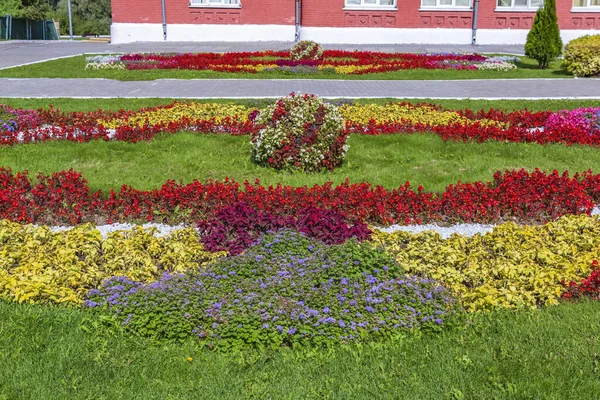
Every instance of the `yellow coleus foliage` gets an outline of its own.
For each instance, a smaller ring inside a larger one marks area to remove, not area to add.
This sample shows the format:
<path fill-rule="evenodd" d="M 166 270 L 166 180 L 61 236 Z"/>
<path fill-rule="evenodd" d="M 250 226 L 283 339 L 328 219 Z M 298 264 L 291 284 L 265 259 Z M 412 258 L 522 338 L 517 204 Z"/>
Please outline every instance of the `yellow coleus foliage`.
<path fill-rule="evenodd" d="M 318 68 L 320 70 L 334 70 L 338 74 L 351 74 L 375 67 L 372 65 L 350 65 L 338 66 L 325 64 L 323 65 L 319 65 Z"/>
<path fill-rule="evenodd" d="M 397 103 L 389 103 L 382 105 L 373 104 L 355 105 L 344 105 L 340 107 L 340 111 L 345 120 L 352 123 L 363 125 L 367 125 L 373 120 L 377 123 L 400 123 L 423 124 L 431 126 L 445 125 L 459 123 L 467 125 L 475 122 L 474 120 L 464 117 L 453 111 L 439 110 L 431 106 L 425 105 L 412 105 Z M 498 122 L 486 119 L 476 120 L 483 125 L 490 125 L 499 124 Z"/>
<path fill-rule="evenodd" d="M 214 119 L 216 123 L 221 123 L 228 118 L 234 122 L 244 122 L 248 120 L 248 116 L 254 110 L 241 105 L 229 104 L 203 103 L 197 103 L 176 103 L 171 106 L 140 112 L 126 117 L 109 120 L 97 120 L 98 124 L 110 129 L 114 129 L 121 126 L 140 127 L 146 125 L 152 126 L 157 124 L 179 121 L 185 118 L 193 121 L 198 120 L 209 120 Z"/>
<path fill-rule="evenodd" d="M 376 229 L 371 241 L 393 256 L 408 273 L 427 276 L 443 284 L 458 296 L 467 311 L 493 310 L 499 308 L 517 308 L 556 304 L 564 290 L 561 281 L 578 281 L 590 274 L 592 260 L 600 258 L 600 221 L 598 217 L 580 216 L 568 216 L 542 226 L 519 226 L 513 223 L 500 224 L 490 233 L 469 237 L 454 235 L 445 240 L 432 231 L 415 234 L 404 232 L 384 233 Z"/>
<path fill-rule="evenodd" d="M 177 231 L 166 237 L 155 237 L 153 229 L 135 228 L 129 231 L 113 232 L 104 241 L 99 231 L 90 225 L 83 225 L 61 232 L 53 232 L 47 227 L 24 226 L 4 220 L 0 224 L 0 296 L 20 302 L 59 303 L 81 303 L 88 290 L 97 287 L 104 280 L 113 276 L 126 276 L 134 280 L 148 282 L 158 279 L 165 272 L 182 272 L 209 264 L 226 253 L 208 253 L 200 243 L 198 233 L 190 228 Z"/>

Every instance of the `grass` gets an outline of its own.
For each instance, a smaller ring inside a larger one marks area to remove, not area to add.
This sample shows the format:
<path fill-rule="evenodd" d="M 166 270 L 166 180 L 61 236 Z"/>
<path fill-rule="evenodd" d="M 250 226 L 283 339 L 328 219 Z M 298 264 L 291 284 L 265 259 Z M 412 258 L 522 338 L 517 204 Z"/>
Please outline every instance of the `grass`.
<path fill-rule="evenodd" d="M 413 103 L 425 102 L 437 104 L 450 109 L 472 109 L 476 110 L 493 108 L 511 111 L 516 110 L 529 109 L 534 111 L 547 110 L 573 109 L 579 107 L 600 107 L 600 100 L 472 100 L 466 99 L 462 100 L 418 99 L 369 99 L 355 99 L 355 103 L 364 104 L 370 103 L 379 104 L 394 102 L 409 101 Z M 134 98 L 130 99 L 116 98 L 106 99 L 102 98 L 94 99 L 50 98 L 41 99 L 21 98 L 0 98 L 0 104 L 7 104 L 15 108 L 33 109 L 46 108 L 50 104 L 66 112 L 79 111 L 90 111 L 99 109 L 110 110 L 128 109 L 130 110 L 167 104 L 171 104 L 175 99 L 156 98 L 138 99 Z M 208 99 L 204 100 L 191 100 L 195 102 L 241 104 L 254 107 L 263 107 L 273 103 L 274 99 Z M 186 101 L 179 98 L 177 101 Z"/>
<path fill-rule="evenodd" d="M 536 311 L 497 312 L 486 315 L 472 315 L 444 332 L 409 336 L 402 341 L 359 346 L 346 346 L 328 350 L 284 350 L 273 352 L 253 352 L 225 355 L 200 349 L 192 343 L 156 345 L 137 338 L 108 333 L 81 310 L 16 304 L 0 301 L 0 393 L 0 399 L 331 399 L 364 399 L 597 399 L 600 392 L 600 327 L 598 303 L 565 304 Z"/>
<path fill-rule="evenodd" d="M 595 147 L 490 142 L 482 143 L 445 142 L 433 134 L 374 136 L 352 135 L 349 140 L 350 150 L 343 166 L 330 173 L 310 174 L 274 171 L 251 163 L 248 137 L 236 137 L 228 135 L 199 135 L 191 133 L 163 134 L 152 141 L 134 144 L 100 141 L 81 143 L 59 141 L 0 148 L 0 158 L 4 167 L 12 167 L 15 171 L 28 170 L 33 174 L 37 172 L 50 173 L 71 168 L 83 173 L 93 189 L 120 188 L 124 183 L 140 189 L 150 189 L 158 187 L 169 179 L 184 181 L 231 178 L 241 181 L 259 179 L 264 184 L 310 185 L 331 181 L 338 183 L 347 178 L 354 182 L 368 181 L 374 184 L 394 188 L 409 180 L 415 187 L 421 184 L 429 191 L 441 191 L 449 184 L 461 181 L 490 180 L 495 171 L 516 168 L 568 171 L 572 173 L 589 169 L 600 171 L 600 153 Z"/>
<path fill-rule="evenodd" d="M 316 79 L 380 80 L 440 80 L 473 79 L 548 78 L 561 78 L 572 77 L 566 70 L 562 69 L 560 61 L 555 61 L 550 64 L 550 68 L 543 70 L 539 69 L 536 61 L 522 56 L 522 62 L 517 63 L 518 70 L 514 71 L 494 71 L 478 70 L 474 71 L 458 70 L 428 70 L 420 69 L 361 75 L 325 74 L 293 75 L 281 73 L 269 73 L 265 72 L 253 74 L 241 73 L 230 73 L 209 71 L 173 70 L 85 70 L 87 54 L 24 66 L 0 70 L 0 77 L 7 78 L 105 78 L 126 81 L 139 81 L 161 79 L 229 79 L 233 78 L 244 79 L 293 79 L 298 77 Z"/>

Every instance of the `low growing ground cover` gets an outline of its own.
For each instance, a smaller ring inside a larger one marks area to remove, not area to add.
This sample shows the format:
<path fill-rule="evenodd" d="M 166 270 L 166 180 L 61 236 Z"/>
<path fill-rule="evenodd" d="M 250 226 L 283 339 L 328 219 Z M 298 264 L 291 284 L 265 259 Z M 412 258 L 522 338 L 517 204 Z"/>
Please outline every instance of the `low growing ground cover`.
<path fill-rule="evenodd" d="M 596 106 L 536 111 L 495 109 L 476 111 L 428 105 L 340 102 L 298 113 L 277 103 L 265 114 L 263 105 L 210 103 L 174 104 L 151 109 L 65 113 L 52 109 L 25 112 L 3 106 L 14 122 L 2 132 L 5 145 L 0 150 L 5 168 L 0 169 L 0 317 L 7 323 L 0 324 L 0 396 L 38 398 L 52 390 L 43 382 L 57 380 L 52 394 L 71 398 L 136 396 L 152 387 L 152 396 L 197 397 L 198 392 L 217 398 L 329 398 L 350 397 L 438 398 L 593 397 L 598 391 L 597 313 L 600 296 L 599 238 L 600 218 L 588 214 L 600 203 L 600 175 L 594 174 L 600 123 Z M 311 140 L 326 107 L 334 107 L 345 120 L 343 134 L 351 148 L 338 170 L 318 175 L 292 169 L 268 172 L 250 159 L 250 135 L 278 136 L 278 124 L 299 120 L 300 136 L 285 142 Z M 416 234 L 379 230 L 383 224 L 478 222 L 500 224 L 487 235 L 441 237 L 431 232 Z M 95 225 L 116 222 L 185 223 L 163 238 L 141 228 L 102 235 Z M 70 163 L 94 170 L 104 192 L 95 191 L 80 173 L 60 166 Z M 435 189 L 398 179 L 398 172 L 407 166 L 422 173 Z M 197 180 L 199 160 L 221 180 Z M 149 188 L 122 186 L 128 176 Z M 248 183 L 225 179 L 226 175 L 248 176 Z M 458 179 L 448 181 L 452 164 Z M 498 172 L 493 167 L 492 159 L 504 166 Z M 270 180 L 267 185 L 255 181 L 256 176 Z M 334 176 L 341 184 L 322 183 Z M 57 366 L 39 374 L 49 363 Z"/>

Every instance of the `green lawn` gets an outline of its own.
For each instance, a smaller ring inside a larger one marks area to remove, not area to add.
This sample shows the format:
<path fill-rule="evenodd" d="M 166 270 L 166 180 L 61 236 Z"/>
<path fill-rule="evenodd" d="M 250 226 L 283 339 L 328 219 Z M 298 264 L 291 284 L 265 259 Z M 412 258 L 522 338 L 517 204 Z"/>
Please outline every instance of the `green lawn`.
<path fill-rule="evenodd" d="M 343 346 L 330 350 L 283 350 L 265 353 L 253 352 L 225 355 L 198 348 L 193 342 L 157 345 L 138 338 L 106 333 L 81 310 L 22 305 L 0 301 L 0 399 L 129 399 L 434 399 L 598 399 L 600 391 L 600 303 L 566 304 L 536 311 L 498 312 L 486 315 L 471 315 L 469 320 L 456 324 L 446 332 L 410 336 L 399 342 L 357 346 Z"/>
<path fill-rule="evenodd" d="M 197 135 L 192 133 L 163 134 L 152 141 L 133 144 L 101 141 L 82 143 L 59 141 L 0 148 L 0 158 L 3 166 L 18 171 L 28 169 L 32 174 L 39 171 L 50 173 L 71 168 L 83 173 L 94 189 L 118 188 L 125 183 L 140 189 L 156 188 L 169 179 L 188 181 L 195 179 L 204 180 L 211 178 L 221 179 L 228 177 L 241 181 L 259 178 L 263 184 L 311 185 L 329 181 L 340 182 L 347 178 L 354 182 L 368 181 L 374 184 L 393 188 L 410 181 L 416 188 L 420 183 L 429 191 L 441 191 L 449 184 L 460 181 L 490 180 L 494 171 L 515 168 L 568 170 L 572 173 L 589 169 L 600 171 L 600 153 L 597 148 L 586 146 L 547 145 L 489 142 L 484 144 L 442 141 L 438 136 L 431 134 L 372 136 L 352 135 L 349 140 L 350 150 L 343 166 L 330 173 L 311 174 L 278 172 L 252 164 L 248 137 L 224 135 Z"/>
<path fill-rule="evenodd" d="M 229 73 L 210 71 L 171 70 L 85 70 L 86 59 L 87 55 L 78 56 L 7 69 L 0 71 L 0 77 L 9 78 L 104 78 L 131 81 L 163 79 L 223 79 L 230 78 L 253 79 L 290 79 L 299 78 L 298 74 L 270 73 L 258 73 L 254 74 L 240 73 Z M 517 63 L 517 71 L 504 71 L 436 70 L 406 70 L 384 73 L 360 75 L 326 74 L 314 74 L 302 75 L 303 78 L 320 79 L 380 80 L 444 80 L 467 79 L 499 79 L 522 78 L 559 78 L 572 77 L 566 70 L 562 69 L 560 61 L 552 62 L 548 70 L 540 70 L 534 60 L 522 57 L 522 62 Z"/>
<path fill-rule="evenodd" d="M 493 108 L 510 111 L 528 109 L 533 111 L 571 109 L 579 107 L 600 107 L 600 100 L 472 100 L 468 99 L 456 100 L 450 99 L 446 100 L 434 99 L 400 99 L 382 98 L 366 99 L 354 99 L 354 103 L 363 104 L 371 103 L 378 104 L 406 101 L 414 103 L 426 102 L 440 105 L 450 109 L 469 109 L 476 110 Z M 175 99 L 156 98 L 138 99 L 133 98 L 89 99 L 53 98 L 38 99 L 24 98 L 0 98 L 0 104 L 7 104 L 15 108 L 35 109 L 40 108 L 47 108 L 50 104 L 66 112 L 77 111 L 90 111 L 99 109 L 110 110 L 128 109 L 133 110 L 145 107 L 151 107 L 173 103 Z M 274 99 L 199 99 L 201 100 L 190 100 L 196 102 L 241 104 L 251 107 L 262 107 L 274 103 Z M 186 101 L 179 98 L 177 101 Z"/>

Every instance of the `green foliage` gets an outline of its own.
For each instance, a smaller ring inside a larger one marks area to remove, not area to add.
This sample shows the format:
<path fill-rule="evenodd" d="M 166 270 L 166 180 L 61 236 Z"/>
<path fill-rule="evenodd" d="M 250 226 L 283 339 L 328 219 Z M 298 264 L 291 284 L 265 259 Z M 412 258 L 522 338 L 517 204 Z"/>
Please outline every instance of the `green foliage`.
<path fill-rule="evenodd" d="M 565 48 L 565 56 L 564 65 L 569 72 L 576 76 L 585 77 L 600 75 L 600 35 L 587 35 L 570 41 Z"/>
<path fill-rule="evenodd" d="M 537 61 L 540 69 L 547 69 L 551 61 L 561 55 L 563 45 L 560 34 L 556 12 L 556 5 L 555 0 L 545 0 L 543 8 L 540 8 L 537 12 L 531 29 L 527 36 L 527 41 L 525 45 L 525 54 Z"/>
<path fill-rule="evenodd" d="M 72 16 L 73 30 L 75 35 L 82 35 L 99 34 L 104 35 L 110 33 L 111 17 L 111 4 L 110 0 L 72 0 Z M 64 35 L 67 31 L 69 26 L 68 17 L 67 0 L 59 0 L 56 13 L 60 22 L 61 30 Z"/>
<path fill-rule="evenodd" d="M 49 17 L 51 9 L 50 5 L 47 0 L 2 0 L 0 3 L 0 18 L 7 14 L 11 15 L 15 18 L 21 18 L 39 21 L 47 19 Z"/>

